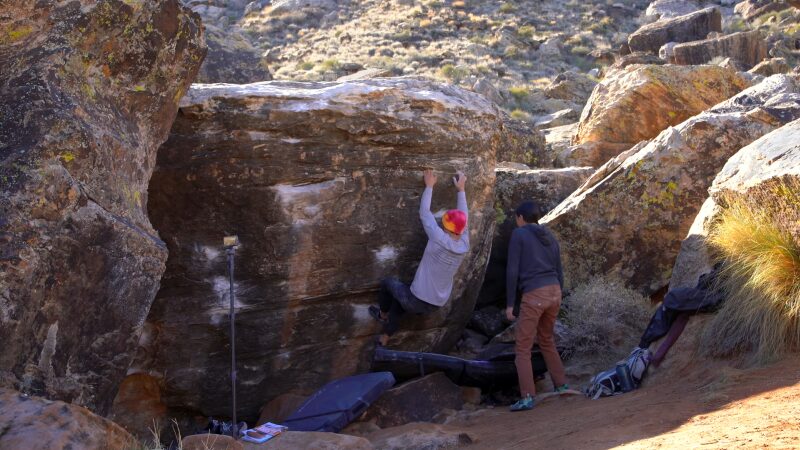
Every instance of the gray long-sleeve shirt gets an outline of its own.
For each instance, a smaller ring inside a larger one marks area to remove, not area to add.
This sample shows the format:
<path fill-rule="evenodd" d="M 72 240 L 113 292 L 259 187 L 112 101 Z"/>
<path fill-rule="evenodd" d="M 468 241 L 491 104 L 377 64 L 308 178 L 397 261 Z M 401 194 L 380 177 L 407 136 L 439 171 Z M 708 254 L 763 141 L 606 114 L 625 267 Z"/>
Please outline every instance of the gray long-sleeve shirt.
<path fill-rule="evenodd" d="M 432 194 L 432 188 L 426 187 L 422 195 L 419 212 L 423 227 L 428 237 L 428 241 L 421 261 L 410 289 L 413 294 L 419 299 L 436 306 L 443 306 L 449 299 L 452 289 L 454 276 L 469 249 L 469 242 L 468 231 L 466 226 L 458 240 L 454 239 L 438 225 L 434 216 L 430 210 Z M 464 192 L 457 192 L 457 208 L 468 215 L 466 197 Z"/>

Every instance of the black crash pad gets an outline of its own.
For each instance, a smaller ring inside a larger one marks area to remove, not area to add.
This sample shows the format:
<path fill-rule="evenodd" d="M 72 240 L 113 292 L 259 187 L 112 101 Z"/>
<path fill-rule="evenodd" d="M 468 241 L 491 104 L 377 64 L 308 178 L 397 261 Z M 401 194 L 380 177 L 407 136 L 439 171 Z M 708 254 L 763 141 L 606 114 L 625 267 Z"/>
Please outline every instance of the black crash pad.
<path fill-rule="evenodd" d="M 490 388 L 516 385 L 518 381 L 512 345 L 510 351 L 507 345 L 500 349 L 493 349 L 492 355 L 485 355 L 487 360 L 467 360 L 452 356 L 430 353 L 389 350 L 384 347 L 377 347 L 373 357 L 372 370 L 390 371 L 398 379 L 404 380 L 435 372 L 444 372 L 454 383 L 465 386 L 484 387 Z M 539 352 L 535 350 L 532 354 L 533 373 L 537 376 L 543 375 L 547 370 L 543 358 Z"/>
<path fill-rule="evenodd" d="M 395 384 L 395 379 L 391 372 L 377 372 L 348 377 L 328 383 L 308 399 L 290 416 L 282 423 L 292 431 L 307 431 L 338 432 L 354 420 L 373 402 L 379 398 L 381 394 L 390 388 Z"/>

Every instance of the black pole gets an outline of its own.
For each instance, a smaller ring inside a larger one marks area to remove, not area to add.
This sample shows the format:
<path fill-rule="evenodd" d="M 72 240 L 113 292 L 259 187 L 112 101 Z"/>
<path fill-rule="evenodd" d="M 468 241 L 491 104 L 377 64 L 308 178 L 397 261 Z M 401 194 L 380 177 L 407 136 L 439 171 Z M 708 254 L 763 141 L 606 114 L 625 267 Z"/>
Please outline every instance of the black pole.
<path fill-rule="evenodd" d="M 233 439 L 238 439 L 238 426 L 236 412 L 236 368 L 235 345 L 235 310 L 234 273 L 234 263 L 235 247 L 231 246 L 227 248 L 228 261 L 229 281 L 230 294 L 229 292 L 230 304 L 230 332 L 231 354 L 231 366 L 232 410 L 232 424 L 231 431 Z"/>

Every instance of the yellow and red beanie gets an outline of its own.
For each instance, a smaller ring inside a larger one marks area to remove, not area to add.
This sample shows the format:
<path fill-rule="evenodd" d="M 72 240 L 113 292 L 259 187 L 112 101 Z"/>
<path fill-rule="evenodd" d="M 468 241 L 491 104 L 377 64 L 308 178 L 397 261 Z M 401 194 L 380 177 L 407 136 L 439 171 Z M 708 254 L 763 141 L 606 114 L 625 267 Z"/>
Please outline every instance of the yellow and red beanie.
<path fill-rule="evenodd" d="M 466 226 L 467 222 L 466 214 L 462 211 L 457 209 L 446 211 L 442 219 L 443 228 L 452 233 L 459 235 L 463 232 Z"/>

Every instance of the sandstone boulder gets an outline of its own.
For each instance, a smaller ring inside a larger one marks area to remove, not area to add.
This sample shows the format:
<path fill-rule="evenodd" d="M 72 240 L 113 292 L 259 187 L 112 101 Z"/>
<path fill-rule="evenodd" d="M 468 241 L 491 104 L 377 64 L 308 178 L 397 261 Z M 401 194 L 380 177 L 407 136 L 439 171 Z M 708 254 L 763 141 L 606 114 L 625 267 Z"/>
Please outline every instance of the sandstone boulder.
<path fill-rule="evenodd" d="M 673 52 L 675 63 L 681 65 L 691 65 L 706 64 L 717 58 L 733 58 L 748 68 L 752 67 L 767 58 L 767 44 L 757 29 L 752 31 L 735 33 L 719 37 L 698 41 L 679 44 L 673 48 Z"/>
<path fill-rule="evenodd" d="M 501 143 L 497 155 L 497 161 L 520 163 L 535 167 L 551 167 L 554 159 L 546 144 L 544 136 L 542 132 L 533 128 L 528 124 L 522 121 L 516 120 L 504 115 L 504 123 Z"/>
<path fill-rule="evenodd" d="M 211 25 L 206 25 L 206 40 L 208 47 L 208 53 L 202 65 L 196 81 L 202 83 L 247 83 L 272 80 L 271 75 L 267 67 L 266 60 L 260 54 L 240 32 L 228 29 L 224 30 Z"/>
<path fill-rule="evenodd" d="M 429 422 L 444 409 L 460 410 L 463 405 L 463 398 L 461 388 L 455 384 L 442 372 L 437 372 L 403 384 L 387 391 L 365 411 L 359 419 L 361 421 L 371 421 L 381 428 L 393 427 L 413 422 Z"/>
<path fill-rule="evenodd" d="M 586 103 L 597 83 L 597 81 L 584 74 L 571 71 L 567 71 L 559 74 L 553 80 L 543 91 L 548 98 L 565 100 L 582 105 Z"/>
<path fill-rule="evenodd" d="M 578 126 L 578 122 L 570 124 L 541 130 L 545 137 L 545 141 L 550 151 L 555 157 L 554 165 L 557 167 L 563 167 L 567 165 L 561 154 L 567 151 L 571 144 L 573 137 L 577 134 Z"/>
<path fill-rule="evenodd" d="M 257 423 L 259 425 L 267 422 L 282 423 L 304 403 L 308 397 L 289 393 L 282 393 L 263 406 L 261 409 L 259 419 Z"/>
<path fill-rule="evenodd" d="M 371 434 L 367 437 L 376 449 L 387 450 L 435 450 L 467 446 L 477 440 L 467 432 L 459 428 L 447 425 L 441 425 L 426 423 L 412 423 L 403 426 L 386 429 Z"/>
<path fill-rule="evenodd" d="M 181 450 L 244 450 L 243 441 L 234 440 L 231 436 L 215 434 L 199 434 L 184 437 L 181 442 Z"/>
<path fill-rule="evenodd" d="M 717 103 L 728 98 L 747 87 L 747 82 L 731 70 L 715 66 L 684 67 L 671 65 L 661 66 L 632 66 L 623 70 L 611 72 L 595 89 L 581 116 L 578 131 L 572 143 L 578 147 L 571 149 L 565 163 L 575 165 L 599 166 L 615 155 L 641 141 L 653 138 L 669 126 L 673 126 Z"/>
<path fill-rule="evenodd" d="M 132 357 L 138 328 L 143 323 L 159 285 L 168 252 L 146 216 L 148 182 L 155 163 L 156 150 L 166 137 L 182 97 L 206 53 L 199 18 L 176 0 L 125 2 L 113 0 L 87 0 L 80 2 L 36 2 L 13 0 L 4 2 L 0 18 L 0 60 L 4 63 L 0 86 L 0 322 L 0 371 L 14 372 L 25 392 L 70 401 L 106 414 Z"/>
<path fill-rule="evenodd" d="M 694 287 L 700 275 L 709 271 L 712 265 L 705 242 L 710 227 L 721 211 L 718 201 L 723 194 L 748 196 L 758 192 L 762 194 L 766 189 L 778 182 L 786 183 L 789 178 L 800 182 L 800 120 L 796 120 L 766 135 L 746 146 L 731 157 L 715 178 L 709 190 L 711 196 L 707 199 L 684 240 L 675 263 L 669 288 L 682 287 Z M 800 228 L 794 234 L 800 237 Z"/>
<path fill-rule="evenodd" d="M 0 449 L 49 450 L 94 449 L 121 450 L 131 448 L 136 442 L 133 436 L 111 421 L 96 415 L 84 408 L 59 401 L 51 401 L 36 397 L 30 397 L 11 390 L 0 389 Z"/>
<path fill-rule="evenodd" d="M 662 65 L 667 63 L 667 61 L 663 59 L 657 54 L 637 51 L 637 52 L 625 54 L 620 57 L 616 61 L 611 67 L 611 69 L 619 70 L 635 64 L 658 65 Z"/>
<path fill-rule="evenodd" d="M 657 20 L 671 19 L 686 15 L 701 10 L 702 6 L 695 0 L 655 0 L 655 1 L 650 2 L 644 14 L 649 18 L 654 18 Z"/>
<path fill-rule="evenodd" d="M 772 59 L 765 60 L 759 63 L 751 69 L 750 68 L 749 73 L 758 75 L 767 76 L 786 73 L 790 71 L 791 69 L 785 58 L 770 58 Z"/>
<path fill-rule="evenodd" d="M 592 184 L 587 183 L 552 211 L 540 222 L 549 226 L 560 238 L 567 286 L 573 287 L 598 275 L 608 275 L 624 281 L 626 285 L 646 294 L 652 294 L 667 285 L 681 242 L 706 197 L 706 191 L 714 177 L 730 156 L 741 148 L 774 129 L 798 117 L 800 106 L 797 97 L 800 87 L 796 78 L 783 75 L 776 75 L 720 104 L 665 131 L 648 143 L 638 145 L 637 151 L 607 175 Z"/>
<path fill-rule="evenodd" d="M 164 403 L 208 416 L 227 415 L 229 393 L 227 383 L 229 368 L 226 257 L 221 247 L 222 235 L 237 234 L 242 244 L 236 255 L 238 380 L 240 413 L 243 420 L 256 420 L 260 406 L 283 392 L 310 394 L 330 380 L 367 370 L 378 324 L 367 313 L 368 306 L 376 302 L 378 281 L 388 275 L 411 281 L 427 240 L 418 219 L 422 169 L 433 166 L 441 178 L 431 204 L 436 215 L 455 206 L 455 193 L 450 177 L 457 169 L 467 172 L 471 249 L 457 274 L 450 302 L 438 312 L 424 317 L 409 317 L 391 343 L 394 348 L 419 351 L 444 351 L 457 341 L 472 312 L 485 267 L 494 226 L 493 195 L 495 157 L 503 127 L 500 112 L 482 96 L 453 87 L 412 79 L 383 79 L 349 83 L 266 82 L 248 85 L 194 85 L 184 98 L 169 140 L 162 146 L 150 188 L 150 214 L 170 250 L 167 271 L 148 320 L 149 337 L 133 370 L 164 375 Z"/>
<path fill-rule="evenodd" d="M 275 438 L 270 440 L 268 444 L 258 444 L 242 442 L 244 450 L 261 450 L 268 448 L 271 450 L 298 450 L 303 449 L 326 450 L 371 450 L 375 449 L 369 440 L 362 437 L 352 436 L 341 434 L 322 432 L 297 432 L 287 431 Z"/>
<path fill-rule="evenodd" d="M 159 380 L 147 374 L 138 373 L 125 378 L 120 386 L 108 417 L 109 418 L 135 436 L 142 438 L 151 438 L 153 429 L 157 424 L 161 427 L 158 431 L 164 431 L 169 432 L 170 425 L 166 406 L 161 400 Z"/>
<path fill-rule="evenodd" d="M 793 6 L 800 9 L 800 1 L 794 0 L 747 0 L 737 3 L 733 11 L 742 16 L 743 19 L 750 21 L 755 19 L 767 13 L 780 11 Z"/>
<path fill-rule="evenodd" d="M 657 54 L 660 47 L 669 42 L 687 42 L 706 38 L 709 32 L 722 30 L 721 23 L 721 13 L 717 7 L 710 7 L 705 9 L 669 19 L 663 19 L 643 26 L 629 36 L 628 44 L 632 52 L 640 51 Z"/>
<path fill-rule="evenodd" d="M 534 200 L 546 211 L 551 210 L 580 186 L 593 173 L 593 169 L 587 167 L 541 170 L 496 169 L 495 207 L 497 226 L 492 245 L 491 254 L 484 281 L 478 299 L 478 305 L 505 304 L 505 275 L 509 238 L 516 224 L 513 210 L 524 200 Z"/>

